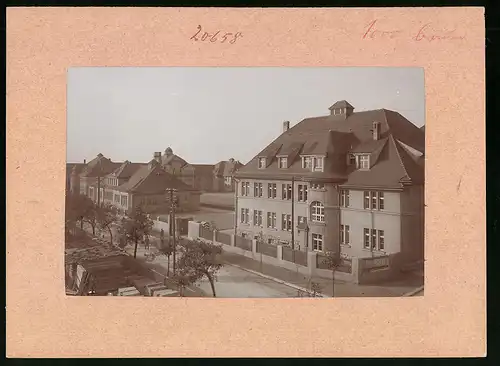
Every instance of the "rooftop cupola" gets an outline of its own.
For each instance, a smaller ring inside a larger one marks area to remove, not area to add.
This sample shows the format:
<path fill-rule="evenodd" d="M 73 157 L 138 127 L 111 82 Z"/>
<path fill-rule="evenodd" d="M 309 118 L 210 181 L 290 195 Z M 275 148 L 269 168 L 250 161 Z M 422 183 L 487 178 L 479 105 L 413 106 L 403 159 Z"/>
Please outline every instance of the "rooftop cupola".
<path fill-rule="evenodd" d="M 169 147 L 165 150 L 165 155 L 167 156 L 171 156 L 173 154 L 173 150 Z"/>
<path fill-rule="evenodd" d="M 332 105 L 329 109 L 332 116 L 342 116 L 345 118 L 349 117 L 353 112 L 354 111 L 354 107 L 346 101 L 342 100 L 343 101 L 338 101 Z"/>

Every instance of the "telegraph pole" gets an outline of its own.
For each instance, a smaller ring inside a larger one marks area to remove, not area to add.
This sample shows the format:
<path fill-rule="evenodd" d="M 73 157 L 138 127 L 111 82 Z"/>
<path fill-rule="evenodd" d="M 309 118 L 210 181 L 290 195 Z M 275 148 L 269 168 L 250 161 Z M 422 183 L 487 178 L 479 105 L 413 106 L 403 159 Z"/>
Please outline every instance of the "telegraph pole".
<path fill-rule="evenodd" d="M 176 203 L 175 201 L 174 194 L 177 190 L 173 188 L 169 188 L 168 187 L 167 192 L 169 192 L 169 198 L 171 207 L 170 208 L 170 225 L 169 223 L 170 233 L 171 237 L 173 246 L 173 272 L 175 276 L 176 270 L 176 245 L 175 216 Z"/>
<path fill-rule="evenodd" d="M 292 233 L 292 248 L 294 251 L 295 247 L 295 240 L 294 215 L 294 194 L 295 192 L 294 187 L 295 179 L 293 175 L 292 177 L 292 181 L 291 198 L 292 202 L 291 219 L 291 223 L 292 229 L 291 227 Z"/>
<path fill-rule="evenodd" d="M 100 205 L 100 185 L 102 170 L 102 164 L 100 160 L 99 162 L 99 167 L 97 181 L 97 202 L 98 208 Z"/>

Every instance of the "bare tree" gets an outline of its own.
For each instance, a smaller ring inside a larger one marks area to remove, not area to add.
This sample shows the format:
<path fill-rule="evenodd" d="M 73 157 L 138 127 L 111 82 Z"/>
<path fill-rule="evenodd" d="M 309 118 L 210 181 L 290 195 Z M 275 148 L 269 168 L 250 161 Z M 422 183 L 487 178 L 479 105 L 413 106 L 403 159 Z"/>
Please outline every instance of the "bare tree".
<path fill-rule="evenodd" d="M 105 204 L 97 211 L 98 215 L 97 216 L 99 226 L 101 230 L 107 230 L 110 236 L 110 243 L 113 244 L 113 226 L 119 223 L 118 213 L 116 208 L 110 204 Z"/>
<path fill-rule="evenodd" d="M 327 252 L 325 258 L 323 262 L 327 267 L 329 269 L 332 271 L 332 297 L 334 297 L 335 293 L 335 273 L 339 266 L 341 265 L 342 261 L 338 253 L 334 252 Z"/>
<path fill-rule="evenodd" d="M 137 206 L 132 213 L 130 217 L 125 220 L 124 225 L 124 230 L 125 238 L 126 242 L 131 242 L 135 245 L 134 248 L 134 258 L 136 258 L 138 244 L 140 240 L 143 240 L 144 236 L 149 234 L 151 231 L 153 226 L 153 222 L 146 213 L 141 206 Z"/>
<path fill-rule="evenodd" d="M 173 241 L 171 237 L 164 238 L 164 234 L 160 234 L 160 247 L 159 251 L 164 254 L 167 258 L 167 277 L 171 276 L 170 275 L 170 259 L 173 253 Z M 179 241 L 180 237 L 178 240 Z"/>

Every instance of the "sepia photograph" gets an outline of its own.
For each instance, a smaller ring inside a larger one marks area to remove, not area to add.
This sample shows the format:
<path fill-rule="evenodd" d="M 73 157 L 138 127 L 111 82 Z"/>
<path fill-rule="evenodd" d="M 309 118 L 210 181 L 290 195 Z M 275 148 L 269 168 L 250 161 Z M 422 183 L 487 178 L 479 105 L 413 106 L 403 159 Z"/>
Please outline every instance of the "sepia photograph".
<path fill-rule="evenodd" d="M 424 69 L 413 67 L 74 67 L 67 70 L 67 146 L 64 253 L 66 296 L 216 297 L 223 298 L 395 297 L 424 295 L 425 101 Z"/>

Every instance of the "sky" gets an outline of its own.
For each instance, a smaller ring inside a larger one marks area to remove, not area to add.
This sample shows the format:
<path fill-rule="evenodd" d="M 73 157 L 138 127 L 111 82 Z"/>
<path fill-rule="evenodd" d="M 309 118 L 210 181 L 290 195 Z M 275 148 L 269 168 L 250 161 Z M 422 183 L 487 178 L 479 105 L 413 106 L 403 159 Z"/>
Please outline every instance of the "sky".
<path fill-rule="evenodd" d="M 291 127 L 305 118 L 328 115 L 330 106 L 338 100 L 347 100 L 358 111 L 384 108 L 399 112 L 418 127 L 425 124 L 425 109 L 424 73 L 422 68 L 269 68 L 251 67 L 245 68 L 116 67 L 70 68 L 68 72 L 67 105 L 67 162 L 90 161 L 100 153 L 114 161 L 149 162 L 155 151 L 163 152 L 170 146 L 174 153 L 193 164 L 212 164 L 233 158 L 245 164 L 282 133 L 283 121 L 290 121 Z"/>

